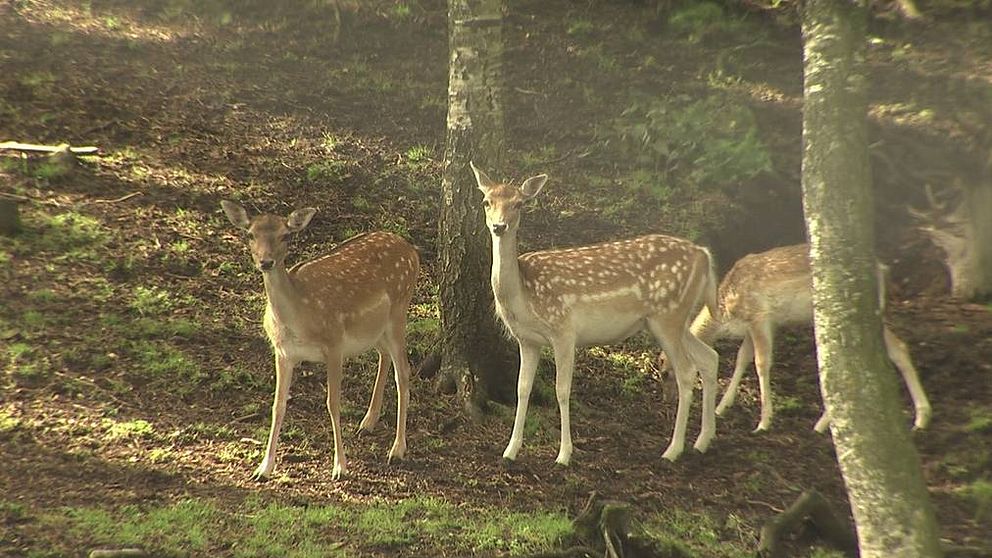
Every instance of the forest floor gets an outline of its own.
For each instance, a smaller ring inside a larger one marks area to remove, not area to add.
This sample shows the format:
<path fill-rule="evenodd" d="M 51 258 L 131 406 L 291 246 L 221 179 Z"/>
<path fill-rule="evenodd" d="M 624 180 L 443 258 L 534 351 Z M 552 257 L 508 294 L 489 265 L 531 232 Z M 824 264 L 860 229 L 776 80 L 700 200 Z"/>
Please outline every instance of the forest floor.
<path fill-rule="evenodd" d="M 421 248 L 424 267 L 410 319 L 411 355 L 415 367 L 434 347 L 438 327 L 435 248 L 446 103 L 446 22 L 443 2 L 233 2 L 24 0 L 0 4 L 0 140 L 99 146 L 101 151 L 66 173 L 39 157 L 0 153 L 0 195 L 20 202 L 24 233 L 0 239 L 0 452 L 0 556 L 82 556 L 96 547 L 137 546 L 175 556 L 436 556 L 510 554 L 548 547 L 593 493 L 630 503 L 650 528 L 682 542 L 699 556 L 750 556 L 762 524 L 810 488 L 846 512 L 846 496 L 830 437 L 811 431 L 821 409 L 810 328 L 780 332 L 772 380 L 777 412 L 772 430 L 757 435 L 757 384 L 747 377 L 736 406 L 718 421 L 717 437 L 706 455 L 689 451 L 673 464 L 661 459 L 675 415 L 654 365 L 655 349 L 643 338 L 578 354 L 572 409 L 576 451 L 570 468 L 554 467 L 558 436 L 550 363 L 544 361 L 519 462 L 508 470 L 499 461 L 512 424 L 512 407 L 496 404 L 482 421 L 467 421 L 456 402 L 429 378 L 413 379 L 407 460 L 386 464 L 395 418 L 391 385 L 381 425 L 373 434 L 356 434 L 376 365 L 371 354 L 348 363 L 345 380 L 345 444 L 351 470 L 344 480 L 331 480 L 332 445 L 321 370 L 307 364 L 294 385 L 275 478 L 262 484 L 251 479 L 268 430 L 273 358 L 259 325 L 264 298 L 242 239 L 218 210 L 220 199 L 242 199 L 251 209 L 283 213 L 308 205 L 320 209 L 311 226 L 294 241 L 294 260 L 312 257 L 357 232 L 384 228 L 405 235 Z M 784 16 L 730 14 L 681 36 L 661 23 L 668 16 L 633 2 L 510 2 L 506 33 L 507 168 L 492 173 L 517 180 L 542 171 L 552 175 L 544 197 L 524 217 L 522 240 L 530 247 L 562 246 L 651 232 L 683 234 L 713 245 L 725 268 L 741 254 L 803 239 L 798 193 L 801 51 L 797 27 Z M 905 217 L 905 202 L 921 204 L 923 182 L 979 180 L 983 101 L 992 85 L 992 32 L 968 18 L 947 16 L 912 26 L 883 16 L 873 22 L 873 139 L 890 172 L 878 177 L 879 252 L 892 268 L 888 321 L 909 345 L 935 413 L 930 428 L 912 433 L 945 541 L 963 556 L 992 556 L 992 306 L 950 300 L 936 252 Z M 608 140 L 626 103 L 625 86 L 653 95 L 688 96 L 711 87 L 749 98 L 774 168 L 728 192 L 689 191 L 661 198 L 625 188 L 626 172 Z M 810 538 L 790 542 L 795 556 L 827 556 Z M 721 341 L 721 383 L 725 386 L 737 345 Z M 698 402 L 690 419 L 689 444 L 698 430 Z M 906 429 L 913 421 L 906 394 Z"/>

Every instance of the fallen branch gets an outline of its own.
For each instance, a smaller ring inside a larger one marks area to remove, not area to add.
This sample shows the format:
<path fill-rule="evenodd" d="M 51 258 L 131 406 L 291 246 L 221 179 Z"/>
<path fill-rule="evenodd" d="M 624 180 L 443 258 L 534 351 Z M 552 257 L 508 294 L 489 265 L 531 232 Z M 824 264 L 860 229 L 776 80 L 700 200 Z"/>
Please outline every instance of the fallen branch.
<path fill-rule="evenodd" d="M 67 150 L 74 154 L 91 154 L 99 152 L 99 148 L 95 146 L 72 147 L 67 144 L 53 145 L 48 145 L 24 143 L 9 141 L 0 143 L 0 149 L 12 150 L 28 152 L 54 153 Z"/>

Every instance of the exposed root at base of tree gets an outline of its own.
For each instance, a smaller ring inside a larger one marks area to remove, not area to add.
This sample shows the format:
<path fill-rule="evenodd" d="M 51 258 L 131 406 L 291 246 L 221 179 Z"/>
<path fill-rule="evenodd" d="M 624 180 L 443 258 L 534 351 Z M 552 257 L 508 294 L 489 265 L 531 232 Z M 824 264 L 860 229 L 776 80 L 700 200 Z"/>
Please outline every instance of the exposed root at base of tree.
<path fill-rule="evenodd" d="M 560 550 L 528 555 L 527 558 L 690 558 L 694 556 L 683 546 L 675 542 L 657 540 L 645 533 L 636 519 L 632 517 L 630 505 L 622 502 L 600 499 L 595 491 L 588 500 L 582 512 L 573 522 L 574 530 L 571 546 Z"/>
<path fill-rule="evenodd" d="M 807 490 L 801 494 L 789 508 L 765 524 L 761 530 L 758 554 L 763 558 L 778 558 L 786 556 L 781 544 L 782 537 L 801 529 L 808 524 L 812 526 L 821 539 L 832 547 L 843 552 L 848 556 L 854 557 L 858 555 L 856 535 L 846 522 L 841 519 L 822 495 L 814 490 Z"/>

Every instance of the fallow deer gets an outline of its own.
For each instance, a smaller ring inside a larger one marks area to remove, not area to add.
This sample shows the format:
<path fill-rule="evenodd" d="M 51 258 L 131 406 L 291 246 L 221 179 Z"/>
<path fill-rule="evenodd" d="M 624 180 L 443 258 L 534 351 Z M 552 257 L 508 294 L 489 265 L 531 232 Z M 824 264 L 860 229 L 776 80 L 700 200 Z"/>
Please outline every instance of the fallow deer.
<path fill-rule="evenodd" d="M 721 282 L 719 290 L 719 318 L 713 318 L 708 309 L 702 309 L 692 323 L 691 331 L 705 343 L 712 343 L 721 337 L 744 338 L 738 352 L 733 376 L 716 410 L 721 416 L 734 402 L 744 370 L 753 360 L 758 375 L 761 404 L 761 416 L 756 432 L 770 429 L 773 413 L 770 373 L 773 356 L 773 338 L 776 327 L 791 324 L 813 324 L 812 275 L 807 243 L 774 248 L 765 252 L 747 255 L 737 261 Z M 923 429 L 929 424 L 931 408 L 905 343 L 887 327 L 883 325 L 883 340 L 889 357 L 903 377 L 914 403 L 916 413 L 914 429 Z M 879 264 L 877 273 L 879 284 L 880 308 L 885 307 L 885 267 Z M 825 411 L 814 427 L 817 432 L 824 432 L 829 425 L 829 415 Z"/>
<path fill-rule="evenodd" d="M 647 328 L 673 359 L 680 394 L 673 436 L 662 458 L 675 461 L 682 452 L 697 369 L 702 377 L 703 395 L 701 430 L 693 447 L 704 453 L 715 434 L 716 373 L 719 355 L 689 332 L 689 322 L 702 301 L 716 314 L 716 280 L 709 251 L 686 240 L 657 234 L 587 246 L 518 254 L 517 237 L 522 206 L 540 192 L 548 177 L 543 174 L 526 179 L 520 187 L 494 181 L 470 163 L 484 198 L 485 218 L 492 242 L 492 264 L 491 283 L 495 298 L 495 311 L 519 346 L 520 356 L 516 412 L 512 434 L 502 457 L 514 461 L 521 446 L 525 417 L 542 346 L 552 346 L 556 368 L 556 393 L 561 419 L 561 441 L 556 463 L 568 465 L 573 449 L 570 426 L 570 397 L 576 347 L 617 342 Z"/>
<path fill-rule="evenodd" d="M 242 205 L 226 200 L 220 203 L 231 224 L 248 232 L 248 243 L 255 266 L 262 272 L 266 298 L 263 326 L 275 353 L 276 383 L 269 436 L 264 457 L 253 475 L 259 479 L 269 476 L 275 468 L 277 446 L 295 366 L 304 361 L 325 363 L 327 376 L 327 408 L 331 418 L 334 442 L 334 462 L 332 478 L 337 479 L 346 473 L 347 464 L 343 445 L 340 418 L 341 381 L 344 360 L 374 347 L 379 355 L 378 370 L 369 407 L 359 428 L 368 432 L 378 421 L 390 360 L 394 369 L 398 401 L 396 435 L 388 456 L 390 460 L 403 458 L 406 450 L 406 423 L 409 394 L 410 365 L 407 359 L 405 336 L 406 316 L 418 275 L 419 259 L 416 249 L 402 238 L 389 232 L 374 232 L 356 236 L 340 244 L 325 256 L 287 268 L 285 263 L 290 237 L 308 225 L 316 210 L 309 208 L 295 210 L 287 218 L 265 214 L 250 218 Z"/>

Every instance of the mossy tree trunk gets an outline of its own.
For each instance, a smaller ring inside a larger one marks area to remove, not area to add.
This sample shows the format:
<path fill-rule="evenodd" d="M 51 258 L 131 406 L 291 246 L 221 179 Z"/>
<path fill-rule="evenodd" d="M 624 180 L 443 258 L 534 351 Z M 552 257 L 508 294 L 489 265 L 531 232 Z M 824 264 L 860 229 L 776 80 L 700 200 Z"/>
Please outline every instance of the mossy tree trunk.
<path fill-rule="evenodd" d="M 449 70 L 447 136 L 442 181 L 442 210 L 439 247 L 441 268 L 440 293 L 442 341 L 441 373 L 455 380 L 460 395 L 469 410 L 475 411 L 490 398 L 510 402 L 515 391 L 515 353 L 496 320 L 490 283 L 491 251 L 481 206 L 481 197 L 469 166 L 470 160 L 486 168 L 501 168 L 504 128 L 500 90 L 502 77 L 502 0 L 448 0 L 449 37 Z"/>
<path fill-rule="evenodd" d="M 803 6 L 804 74 L 803 157 L 802 180 L 804 210 L 810 239 L 814 287 L 815 330 L 822 395 L 832 418 L 831 431 L 857 528 L 861 557 L 940 557 L 936 520 L 923 479 L 918 457 L 902 414 L 896 375 L 884 355 L 881 333 L 882 329 L 875 277 L 873 206 L 867 148 L 865 53 L 867 16 L 864 0 L 806 0 Z"/>

